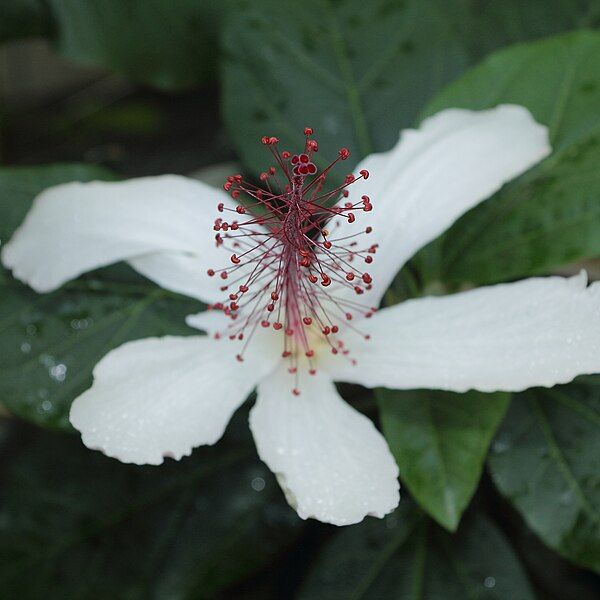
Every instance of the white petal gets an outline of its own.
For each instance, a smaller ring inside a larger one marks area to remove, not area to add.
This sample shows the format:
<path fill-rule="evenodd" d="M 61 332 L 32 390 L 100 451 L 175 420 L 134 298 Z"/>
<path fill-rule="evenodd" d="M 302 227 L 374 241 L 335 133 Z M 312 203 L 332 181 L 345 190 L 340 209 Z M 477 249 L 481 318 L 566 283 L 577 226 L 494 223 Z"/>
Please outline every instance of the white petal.
<path fill-rule="evenodd" d="M 367 237 L 368 243 L 380 243 L 373 264 L 366 269 L 373 276 L 373 291 L 360 299 L 376 306 L 401 266 L 421 248 L 444 232 L 460 216 L 495 192 L 505 183 L 528 169 L 550 153 L 547 128 L 536 123 L 526 108 L 513 105 L 503 105 L 492 109 L 478 112 L 460 109 L 445 110 L 423 121 L 419 129 L 403 131 L 396 146 L 388 152 L 370 155 L 357 166 L 355 172 L 366 168 L 370 174 L 369 180 L 359 180 L 348 188 L 350 192 L 349 200 L 358 201 L 363 194 L 370 196 L 373 204 L 373 212 L 358 214 L 355 223 L 351 225 L 342 220 L 336 235 L 342 236 L 361 231 L 368 225 L 373 226 L 373 233 Z"/>
<path fill-rule="evenodd" d="M 586 288 L 586 276 L 584 272 L 569 279 L 559 277 L 533 278 L 514 283 L 491 286 L 449 296 L 416 299 L 382 310 L 360 325 L 371 334 L 372 340 L 357 343 L 350 349 L 358 364 L 353 367 L 342 361 L 329 360 L 327 368 L 335 380 L 354 382 L 370 387 L 379 386 L 402 389 L 433 388 L 463 392 L 469 389 L 485 391 L 518 391 L 534 386 L 550 387 L 556 384 L 568 382 L 578 375 L 600 372 L 600 282 Z"/>
<path fill-rule="evenodd" d="M 294 378 L 282 366 L 278 371 L 259 384 L 257 402 L 250 415 L 250 424 L 260 456 L 277 476 L 288 500 L 302 518 L 312 518 L 338 525 L 352 524 L 360 521 L 367 515 L 382 517 L 397 506 L 399 499 L 398 469 L 384 439 L 369 419 L 355 410 L 342 400 L 330 379 L 324 374 L 309 375 L 302 373 L 299 384 L 301 396 L 293 396 Z"/>
<path fill-rule="evenodd" d="M 126 462 L 140 464 L 160 464 L 165 456 L 179 459 L 197 446 L 214 443 L 221 437 L 232 414 L 246 398 L 259 380 L 276 366 L 278 353 L 267 348 L 254 346 L 253 351 L 242 364 L 235 360 L 235 344 L 227 340 L 215 341 L 204 336 L 151 338 L 127 343 L 106 355 L 95 368 L 93 386 L 74 401 L 70 415 L 71 424 L 82 433 L 84 445 Z"/>
<path fill-rule="evenodd" d="M 148 177 L 119 182 L 70 183 L 49 188 L 38 196 L 26 218 L 2 252 L 3 265 L 12 270 L 15 277 L 27 283 L 37 291 L 48 292 L 87 271 L 129 258 L 132 266 L 164 287 L 210 301 L 218 298 L 218 283 L 206 275 L 207 270 L 227 263 L 227 253 L 215 247 L 212 225 L 217 214 L 216 207 L 219 202 L 232 203 L 226 194 L 198 181 L 168 174 L 160 177 Z"/>

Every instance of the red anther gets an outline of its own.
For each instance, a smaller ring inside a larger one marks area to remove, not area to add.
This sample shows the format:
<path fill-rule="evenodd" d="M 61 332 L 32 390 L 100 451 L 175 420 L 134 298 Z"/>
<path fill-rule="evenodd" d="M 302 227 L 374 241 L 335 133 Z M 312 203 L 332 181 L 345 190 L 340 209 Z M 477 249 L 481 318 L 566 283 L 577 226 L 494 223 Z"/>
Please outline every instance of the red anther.
<path fill-rule="evenodd" d="M 231 230 L 235 231 L 239 229 L 239 225 L 237 221 L 235 221 L 230 224 Z"/>
<path fill-rule="evenodd" d="M 331 348 L 331 353 L 335 355 L 339 354 L 338 353 L 338 349 L 336 348 Z"/>
<path fill-rule="evenodd" d="M 295 165 L 299 162 L 299 157 L 298 155 L 294 155 L 293 157 L 292 155 L 291 162 L 294 166 Z"/>
<path fill-rule="evenodd" d="M 365 340 L 369 340 L 371 339 L 371 335 L 369 334 L 365 334 L 364 337 Z"/>
<path fill-rule="evenodd" d="M 308 326 L 310 326 L 312 323 L 312 318 L 308 317 L 304 317 L 303 320 L 304 324 Z"/>
<path fill-rule="evenodd" d="M 282 329 L 283 325 L 279 322 L 275 322 L 274 324 L 273 322 L 273 328 L 278 331 Z"/>
<path fill-rule="evenodd" d="M 351 313 L 347 312 L 346 312 L 345 316 L 348 321 L 351 320 L 352 320 L 353 316 Z"/>
<path fill-rule="evenodd" d="M 300 265 L 304 267 L 309 267 L 311 263 L 309 257 L 303 257 L 300 261 Z"/>
<path fill-rule="evenodd" d="M 300 173 L 299 167 L 298 165 L 294 167 L 293 172 L 294 175 L 298 176 L 302 173 Z"/>
<path fill-rule="evenodd" d="M 371 254 L 375 254 L 376 252 L 377 246 L 373 245 L 368 250 L 369 253 Z"/>
<path fill-rule="evenodd" d="M 262 172 L 259 176 L 260 180 L 262 181 L 266 181 L 269 177 L 269 176 L 266 172 Z"/>
<path fill-rule="evenodd" d="M 288 369 L 288 373 L 293 374 L 295 374 L 297 371 L 297 367 L 289 367 Z"/>
<path fill-rule="evenodd" d="M 307 175 L 309 174 L 309 170 L 307 165 L 303 164 L 298 167 L 298 170 L 301 175 Z"/>
<path fill-rule="evenodd" d="M 239 362 L 243 362 L 244 360 L 241 354 L 238 354 L 237 353 L 236 358 Z"/>
<path fill-rule="evenodd" d="M 229 191 L 232 185 L 232 183 L 228 181 L 223 184 L 223 188 L 225 191 Z"/>
<path fill-rule="evenodd" d="M 269 138 L 269 144 L 272 145 L 277 144 L 279 141 L 280 140 L 276 137 L 273 136 Z"/>
<path fill-rule="evenodd" d="M 371 264 L 373 261 L 373 257 L 371 256 L 366 256 L 364 260 L 366 262 L 364 263 Z"/>
<path fill-rule="evenodd" d="M 234 200 L 235 199 L 239 198 L 240 194 L 240 191 L 236 189 L 231 192 L 231 196 Z"/>
<path fill-rule="evenodd" d="M 229 288 L 228 287 L 226 284 L 225 286 L 221 286 L 219 289 L 224 292 L 225 291 Z"/>
<path fill-rule="evenodd" d="M 366 212 L 370 212 L 372 209 L 372 205 L 370 204 L 365 204 L 363 208 L 364 211 Z"/>
<path fill-rule="evenodd" d="M 370 203 L 370 199 L 369 196 L 365 195 L 363 195 L 362 194 L 361 199 L 363 203 L 364 204 L 368 204 Z"/>
<path fill-rule="evenodd" d="M 290 337 L 294 335 L 294 330 L 291 328 L 286 328 L 285 332 L 286 336 L 288 336 Z"/>
<path fill-rule="evenodd" d="M 342 160 L 346 160 L 350 155 L 350 151 L 347 148 L 343 147 L 338 152 L 338 153 Z"/>
<path fill-rule="evenodd" d="M 236 174 L 232 176 L 234 177 L 233 178 L 234 182 L 238 183 L 238 184 L 242 182 L 243 180 L 243 178 L 241 174 Z"/>
<path fill-rule="evenodd" d="M 240 333 L 237 337 L 238 340 L 243 340 L 244 338 L 244 334 L 242 333 Z"/>
<path fill-rule="evenodd" d="M 233 254 L 230 259 L 233 264 L 240 264 L 241 260 L 236 254 Z"/>
<path fill-rule="evenodd" d="M 268 328 L 270 325 L 269 321 L 267 320 L 262 320 L 261 322 L 261 326 L 264 328 Z"/>
<path fill-rule="evenodd" d="M 317 276 L 313 275 L 310 275 L 308 278 L 311 283 L 317 283 L 318 279 Z"/>
<path fill-rule="evenodd" d="M 230 308 L 233 312 L 234 311 L 238 310 L 239 306 L 237 303 L 233 302 L 230 303 Z"/>
<path fill-rule="evenodd" d="M 269 145 L 270 141 L 270 138 L 267 136 L 263 136 L 261 139 L 262 144 L 267 145 Z"/>
<path fill-rule="evenodd" d="M 285 351 L 281 353 L 283 358 L 287 358 L 287 357 L 291 356 L 291 352 L 289 351 Z"/>
<path fill-rule="evenodd" d="M 307 143 L 307 147 L 309 151 L 313 152 L 317 152 L 318 150 L 318 142 L 315 140 L 308 140 Z"/>
<path fill-rule="evenodd" d="M 341 191 L 341 193 L 344 198 L 347 198 L 349 195 L 349 191 L 345 189 Z"/>
<path fill-rule="evenodd" d="M 243 206 L 239 205 L 236 208 L 236 212 L 239 214 L 244 214 L 246 213 L 246 209 Z"/>
<path fill-rule="evenodd" d="M 317 168 L 315 164 L 311 162 L 307 165 L 308 173 L 312 175 L 316 174 L 317 170 Z"/>
<path fill-rule="evenodd" d="M 223 212 L 224 208 L 224 202 L 223 204 L 222 202 L 218 204 L 217 207 L 218 212 Z"/>
<path fill-rule="evenodd" d="M 275 307 L 273 303 L 269 303 L 266 308 L 268 312 L 273 312 Z"/>
<path fill-rule="evenodd" d="M 307 136 L 309 136 L 313 134 L 313 129 L 310 127 L 305 127 L 304 131 L 304 135 Z"/>
<path fill-rule="evenodd" d="M 223 222 L 221 225 L 221 230 L 226 231 L 228 231 L 229 227 L 229 224 L 227 222 Z"/>
<path fill-rule="evenodd" d="M 372 233 L 373 230 L 371 226 L 369 226 L 365 229 L 365 233 L 368 234 Z"/>
<path fill-rule="evenodd" d="M 274 175 L 276 174 L 276 170 L 275 167 L 271 166 L 270 168 L 269 166 L 269 171 L 270 175 Z"/>
<path fill-rule="evenodd" d="M 360 170 L 360 173 L 365 180 L 369 178 L 369 171 L 365 169 L 361 169 L 363 170 Z"/>
<path fill-rule="evenodd" d="M 293 395 L 298 396 L 300 395 L 300 390 L 296 388 L 292 389 L 292 391 Z"/>
<path fill-rule="evenodd" d="M 344 205 L 345 208 L 350 209 L 354 206 L 353 205 L 352 202 L 346 202 Z"/>
<path fill-rule="evenodd" d="M 347 219 L 349 223 L 353 223 L 355 220 L 355 215 L 352 213 L 350 213 L 347 215 Z"/>
<path fill-rule="evenodd" d="M 358 286 L 355 286 L 354 290 L 357 295 L 360 295 L 364 293 L 364 290 Z"/>
<path fill-rule="evenodd" d="M 308 164 L 310 161 L 308 155 L 303 153 L 304 154 L 299 155 L 299 159 L 300 163 L 304 164 Z"/>
<path fill-rule="evenodd" d="M 339 332 L 339 329 L 337 325 L 333 325 L 331 328 L 331 332 L 335 334 Z"/>
<path fill-rule="evenodd" d="M 330 241 L 326 240 L 323 242 L 323 246 L 327 249 L 330 249 L 332 247 L 332 243 Z"/>
<path fill-rule="evenodd" d="M 224 280 L 228 278 L 228 275 L 226 271 L 222 271 L 220 274 L 221 279 L 225 279 Z"/>
<path fill-rule="evenodd" d="M 244 293 L 248 291 L 248 286 L 242 284 L 242 285 L 239 286 L 239 291 L 242 293 Z"/>
<path fill-rule="evenodd" d="M 324 287 L 328 287 L 331 283 L 331 279 L 327 275 L 322 273 L 321 276 L 321 285 Z"/>
<path fill-rule="evenodd" d="M 316 375 L 316 369 L 312 368 L 310 369 L 309 370 L 309 374 L 312 375 Z"/>
<path fill-rule="evenodd" d="M 322 329 L 322 333 L 327 336 L 328 335 L 331 333 L 331 328 L 328 326 L 326 326 Z"/>
<path fill-rule="evenodd" d="M 213 277 L 215 275 L 215 271 L 213 269 L 209 269 L 207 270 L 207 274 L 209 277 Z"/>
<path fill-rule="evenodd" d="M 348 174 L 345 178 L 345 185 L 347 185 L 352 183 L 356 180 L 354 175 L 352 174 Z"/>
<path fill-rule="evenodd" d="M 345 277 L 349 281 L 353 281 L 355 277 L 354 273 L 350 272 L 348 272 Z"/>
<path fill-rule="evenodd" d="M 279 298 L 279 296 L 276 292 L 272 292 L 271 294 L 271 298 L 273 301 L 277 301 Z"/>
<path fill-rule="evenodd" d="M 306 350 L 305 355 L 306 357 L 310 358 L 314 356 L 314 351 L 311 349 L 307 351 Z"/>
<path fill-rule="evenodd" d="M 234 293 L 230 293 L 229 296 L 230 300 L 234 301 L 238 299 L 238 295 Z"/>
<path fill-rule="evenodd" d="M 282 151 L 281 156 L 283 160 L 285 160 L 289 159 L 291 155 L 289 151 Z"/>
<path fill-rule="evenodd" d="M 362 281 L 363 279 L 364 283 L 368 284 L 372 283 L 372 278 L 369 273 L 365 272 L 362 276 Z"/>

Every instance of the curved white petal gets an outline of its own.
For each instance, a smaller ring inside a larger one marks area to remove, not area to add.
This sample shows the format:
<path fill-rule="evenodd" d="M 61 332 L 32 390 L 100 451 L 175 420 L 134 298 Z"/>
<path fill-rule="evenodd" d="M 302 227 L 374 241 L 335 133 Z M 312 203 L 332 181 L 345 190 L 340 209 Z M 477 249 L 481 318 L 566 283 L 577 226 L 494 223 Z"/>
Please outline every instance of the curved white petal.
<path fill-rule="evenodd" d="M 461 109 L 447 109 L 423 121 L 419 129 L 403 131 L 396 146 L 388 152 L 370 155 L 357 166 L 355 173 L 366 168 L 371 176 L 366 180 L 361 179 L 349 186 L 349 201 L 358 202 L 363 194 L 370 196 L 373 206 L 372 213 L 358 213 L 354 225 L 340 219 L 341 227 L 334 232 L 341 237 L 363 230 L 368 225 L 373 226 L 373 233 L 365 238 L 365 247 L 373 243 L 380 244 L 374 261 L 366 270 L 373 276 L 373 291 L 360 299 L 376 306 L 401 266 L 421 248 L 441 234 L 460 216 L 496 191 L 505 183 L 528 169 L 550 153 L 547 128 L 537 123 L 524 106 L 504 105 L 486 111 L 472 111 Z"/>
<path fill-rule="evenodd" d="M 210 301 L 219 299 L 218 282 L 206 275 L 207 269 L 227 264 L 228 254 L 215 247 L 212 225 L 217 214 L 216 207 L 220 201 L 231 205 L 231 199 L 224 193 L 196 180 L 174 175 L 147 177 L 120 182 L 67 183 L 47 189 L 38 196 L 26 218 L 2 252 L 2 262 L 18 278 L 39 292 L 48 292 L 87 271 L 122 260 L 129 260 L 134 268 L 164 287 Z"/>
<path fill-rule="evenodd" d="M 235 361 L 236 345 L 228 340 L 216 341 L 204 336 L 152 338 L 129 342 L 106 355 L 94 368 L 94 385 L 74 401 L 70 414 L 71 424 L 81 432 L 84 445 L 127 463 L 146 464 L 160 464 L 166 456 L 179 459 L 197 446 L 214 443 L 221 437 L 232 414 L 246 398 L 259 380 L 276 366 L 279 354 L 267 347 L 255 347 L 244 362 Z"/>
<path fill-rule="evenodd" d="M 586 288 L 586 275 L 583 271 L 579 276 L 567 279 L 559 277 L 533 278 L 514 283 L 495 285 L 444 297 L 431 297 L 412 300 L 378 312 L 370 319 L 359 324 L 373 336 L 369 341 L 358 342 L 351 350 L 358 364 L 354 367 L 342 361 L 328 360 L 327 368 L 335 380 L 359 383 L 369 387 L 378 386 L 401 389 L 434 388 L 463 392 L 469 389 L 485 391 L 518 391 L 535 386 L 550 386 L 568 382 L 578 375 L 600 372 L 600 282 Z"/>
<path fill-rule="evenodd" d="M 259 384 L 256 404 L 250 414 L 250 424 L 260 456 L 277 476 L 288 500 L 302 518 L 313 518 L 340 526 L 358 522 L 368 515 L 382 517 L 394 509 L 399 501 L 398 469 L 384 439 L 369 419 L 355 410 L 342 400 L 330 379 L 324 374 L 300 375 L 301 396 L 293 396 L 294 377 L 288 374 L 283 366 Z"/>

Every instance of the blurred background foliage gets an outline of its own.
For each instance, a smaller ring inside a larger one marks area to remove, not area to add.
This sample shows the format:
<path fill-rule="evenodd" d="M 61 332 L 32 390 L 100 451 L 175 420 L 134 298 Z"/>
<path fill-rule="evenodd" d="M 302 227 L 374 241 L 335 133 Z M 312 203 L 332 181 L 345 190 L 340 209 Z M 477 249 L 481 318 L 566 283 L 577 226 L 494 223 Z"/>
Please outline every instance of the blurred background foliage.
<path fill-rule="evenodd" d="M 573 384 L 518 394 L 371 391 L 341 385 L 342 395 L 380 424 L 400 467 L 404 500 L 394 514 L 344 529 L 299 520 L 255 452 L 241 410 L 217 447 L 197 449 L 191 457 L 156 468 L 127 466 L 85 449 L 67 425 L 71 400 L 91 384 L 91 367 L 110 349 L 127 340 L 167 333 L 190 334 L 183 317 L 198 310 L 200 303 L 159 289 L 121 264 L 91 273 L 46 296 L 38 296 L 0 269 L 0 598 L 168 598 L 368 598 L 588 600 L 600 595 L 600 377 L 582 377 Z M 385 151 L 395 143 L 400 130 L 445 107 L 487 108 L 500 103 L 523 103 L 551 132 L 554 155 L 465 216 L 405 266 L 385 299 L 390 303 L 421 294 L 442 293 L 539 274 L 574 273 L 584 264 L 592 277 L 600 277 L 600 123 L 600 0 L 306 0 L 301 4 L 277 0 L 0 0 L 0 242 L 7 241 L 40 190 L 62 181 L 118 178 L 172 172 L 197 176 L 214 184 L 239 165 L 255 175 L 269 162 L 258 140 L 262 134 L 278 135 L 290 147 L 301 141 L 304 125 L 315 127 L 324 159 L 342 144 L 351 148 L 354 161 L 373 151 Z"/>

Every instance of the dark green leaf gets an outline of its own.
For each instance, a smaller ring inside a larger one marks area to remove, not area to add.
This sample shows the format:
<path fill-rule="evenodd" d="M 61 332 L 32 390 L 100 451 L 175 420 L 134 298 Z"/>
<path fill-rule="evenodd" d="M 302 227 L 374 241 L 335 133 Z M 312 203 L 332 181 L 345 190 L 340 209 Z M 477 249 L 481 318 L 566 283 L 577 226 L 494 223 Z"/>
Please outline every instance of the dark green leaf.
<path fill-rule="evenodd" d="M 374 151 L 386 150 L 396 143 L 400 129 L 412 125 L 425 104 L 442 87 L 461 73 L 484 53 L 504 44 L 554 33 L 590 22 L 590 2 L 568 3 L 557 0 L 534 0 L 524 3 L 519 0 L 506 0 L 501 3 L 464 2 L 460 0 L 374 0 L 368 3 L 361 0 L 307 0 L 298 11 L 292 3 L 269 0 L 258 3 L 239 0 L 235 11 L 228 20 L 224 35 L 224 116 L 233 140 L 246 164 L 256 172 L 263 170 L 269 159 L 259 142 L 261 135 L 277 135 L 289 149 L 303 144 L 303 129 L 308 124 L 315 129 L 324 161 L 335 156 L 340 146 L 347 146 L 357 159 Z"/>
<path fill-rule="evenodd" d="M 443 526 L 451 530 L 456 529 L 461 517 L 477 487 L 490 442 L 506 411 L 510 395 L 501 393 L 488 394 L 472 391 L 462 394 L 429 390 L 407 391 L 380 389 L 377 394 L 383 431 L 400 470 L 401 478 L 417 502 Z"/>
<path fill-rule="evenodd" d="M 533 600 L 534 596 L 522 568 L 501 534 L 484 515 L 474 515 L 464 521 L 456 535 L 450 535 L 413 510 L 408 500 L 400 508 L 382 522 L 371 520 L 341 531 L 323 549 L 305 583 L 300 597 L 304 600 L 354 600 L 392 598 L 417 598 L 423 600 L 462 600 L 466 599 Z"/>
<path fill-rule="evenodd" d="M 600 377 L 586 377 L 571 385 L 548 389 L 534 389 L 515 396 L 506 419 L 493 444 L 489 464 L 492 476 L 500 491 L 512 502 L 531 528 L 550 546 L 566 558 L 583 566 L 600 571 L 600 477 L 598 469 L 600 454 Z"/>
<path fill-rule="evenodd" d="M 214 72 L 218 46 L 217 33 L 228 1 L 200 0 L 127 0 L 49 0 L 45 2 L 30 0 L 12 0 L 3 4 L 0 14 L 0 40 L 18 36 L 47 34 L 53 37 L 59 50 L 69 58 L 111 69 L 126 74 L 135 80 L 166 89 L 186 88 L 201 82 Z"/>
<path fill-rule="evenodd" d="M 22 37 L 40 35 L 46 35 L 50 33 L 51 25 L 46 8 L 45 3 L 41 0 L 5 0 L 0 3 L 0 42 L 8 41 L 14 39 Z"/>
<path fill-rule="evenodd" d="M 92 368 L 106 352 L 128 340 L 156 335 L 192 333 L 184 322 L 185 316 L 199 310 L 199 303 L 165 292 L 125 267 L 111 267 L 67 284 L 54 293 L 39 295 L 13 279 L 9 273 L 0 267 L 0 354 L 3 358 L 0 368 L 0 402 L 13 413 L 41 424 L 54 427 L 68 427 L 67 415 L 72 400 L 90 385 Z M 22 220 L 36 194 L 48 186 L 72 180 L 106 179 L 110 174 L 95 167 L 79 165 L 57 165 L 44 167 L 0 169 L 0 240 L 8 240 L 14 229 Z"/>
<path fill-rule="evenodd" d="M 465 283 L 484 284 L 549 272 L 568 263 L 600 254 L 600 91 L 600 33 L 580 32 L 530 44 L 517 46 L 498 52 L 440 94 L 425 111 L 428 115 L 447 107 L 482 109 L 505 103 L 514 103 L 526 106 L 538 121 L 549 127 L 554 154 L 531 172 L 467 214 L 454 225 L 438 244 L 436 255 L 440 257 L 439 271 L 431 274 L 455 285 Z M 430 247 L 421 256 L 431 252 Z"/>
<path fill-rule="evenodd" d="M 8 461 L 9 468 L 0 476 L 0 586 L 2 598 L 37 599 L 77 598 L 90 600 L 168 598 L 172 600 L 215 597 L 216 593 L 268 566 L 292 542 L 302 527 L 302 522 L 285 502 L 273 477 L 253 456 L 255 448 L 245 443 L 228 444 L 231 434 L 215 448 L 195 450 L 193 456 L 178 463 L 169 460 L 159 468 L 125 465 L 84 448 L 79 440 L 69 436 L 37 433 L 34 442 Z"/>

